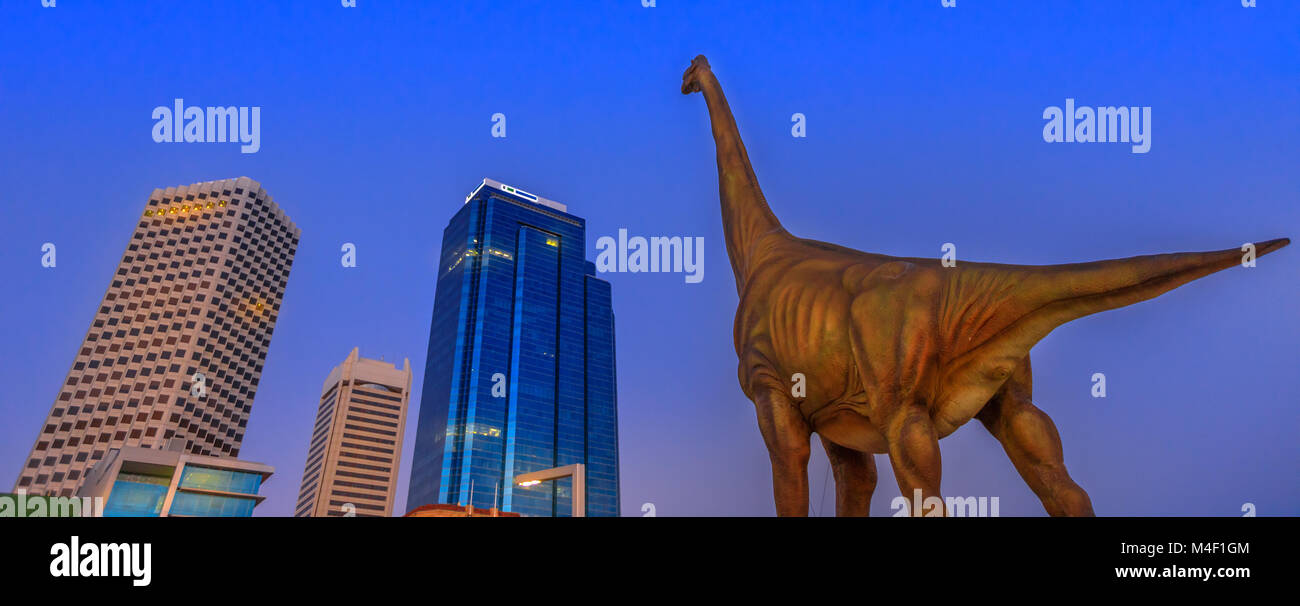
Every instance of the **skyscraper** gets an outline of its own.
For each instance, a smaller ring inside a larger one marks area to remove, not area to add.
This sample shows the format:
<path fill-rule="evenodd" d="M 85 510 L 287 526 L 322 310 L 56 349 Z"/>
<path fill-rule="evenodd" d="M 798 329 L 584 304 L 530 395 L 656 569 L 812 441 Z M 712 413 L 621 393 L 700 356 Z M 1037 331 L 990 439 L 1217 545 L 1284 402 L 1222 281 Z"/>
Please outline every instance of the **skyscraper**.
<path fill-rule="evenodd" d="M 342 364 L 333 369 L 323 385 L 295 516 L 391 516 L 393 508 L 411 383 L 410 360 L 404 360 L 403 369 L 382 361 L 362 358 L 355 347 Z"/>
<path fill-rule="evenodd" d="M 585 222 L 558 203 L 485 178 L 444 230 L 407 506 L 408 510 L 427 504 L 463 504 L 539 516 L 569 515 L 572 479 L 519 488 L 512 479 L 519 474 L 574 463 L 587 465 L 587 516 L 616 516 L 619 511 L 619 488 L 613 316 L 610 285 L 595 275 L 594 265 L 585 259 Z"/>
<path fill-rule="evenodd" d="M 36 494 L 73 495 L 89 467 L 111 449 L 132 446 L 159 448 L 172 437 L 185 439 L 185 452 L 237 457 L 301 232 L 255 180 L 240 178 L 153 190 L 70 370 L 14 487 Z"/>

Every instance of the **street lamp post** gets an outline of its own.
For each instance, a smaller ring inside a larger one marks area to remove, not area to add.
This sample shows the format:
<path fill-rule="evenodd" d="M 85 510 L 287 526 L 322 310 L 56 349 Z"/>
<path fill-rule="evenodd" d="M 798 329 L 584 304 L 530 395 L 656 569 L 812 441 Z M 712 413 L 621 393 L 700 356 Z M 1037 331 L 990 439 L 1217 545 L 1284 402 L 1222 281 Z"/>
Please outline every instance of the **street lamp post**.
<path fill-rule="evenodd" d="M 516 484 L 522 487 L 537 485 L 544 481 L 558 480 L 567 477 L 573 477 L 572 504 L 572 517 L 585 517 L 585 464 L 578 463 L 555 468 L 531 472 L 519 475 L 515 477 Z"/>

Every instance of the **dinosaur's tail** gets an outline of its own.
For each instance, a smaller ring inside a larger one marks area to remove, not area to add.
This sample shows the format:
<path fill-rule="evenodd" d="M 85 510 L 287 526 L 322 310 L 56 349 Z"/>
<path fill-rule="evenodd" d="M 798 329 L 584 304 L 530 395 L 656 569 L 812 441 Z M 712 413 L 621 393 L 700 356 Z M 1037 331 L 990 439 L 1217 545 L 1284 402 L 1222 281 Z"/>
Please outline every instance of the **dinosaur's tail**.
<path fill-rule="evenodd" d="M 1022 310 L 1018 318 L 964 356 L 961 365 L 969 370 L 983 373 L 1015 363 L 1027 355 L 1031 347 L 1058 326 L 1087 315 L 1125 306 L 1153 298 L 1188 282 L 1242 263 L 1245 252 L 1241 248 L 1210 252 L 1162 254 L 1086 263 L 1018 268 L 1020 283 L 1013 305 Z M 1282 238 L 1255 244 L 1255 255 L 1262 256 L 1288 245 L 1290 239 Z"/>
<path fill-rule="evenodd" d="M 1128 305 L 1153 298 L 1196 279 L 1241 264 L 1246 253 L 1241 249 L 1229 249 L 1211 252 L 1159 254 L 1105 261 L 1044 267 L 1026 282 L 1029 299 L 1037 299 L 1038 309 L 1022 319 L 1028 321 L 1015 328 L 1036 341 L 1061 324 L 1083 316 Z M 1256 257 L 1268 254 L 1289 244 L 1289 238 L 1271 240 L 1255 245 Z"/>

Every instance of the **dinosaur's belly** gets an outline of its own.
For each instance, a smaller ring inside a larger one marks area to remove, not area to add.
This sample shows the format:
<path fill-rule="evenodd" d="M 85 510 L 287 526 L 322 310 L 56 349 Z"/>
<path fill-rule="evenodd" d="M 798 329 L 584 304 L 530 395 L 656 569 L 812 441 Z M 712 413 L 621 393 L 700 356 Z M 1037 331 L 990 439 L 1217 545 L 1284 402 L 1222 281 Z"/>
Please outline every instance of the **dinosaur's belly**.
<path fill-rule="evenodd" d="M 815 432 L 822 438 L 844 447 L 864 452 L 879 454 L 888 453 L 887 443 L 880 429 L 867 414 L 865 405 L 856 403 L 837 403 L 824 407 L 812 416 L 811 424 Z"/>
<path fill-rule="evenodd" d="M 981 391 L 971 390 L 967 392 L 961 392 L 951 396 L 941 397 L 938 404 L 932 408 L 931 414 L 932 421 L 940 439 L 946 437 L 971 420 L 987 405 L 989 398 Z"/>

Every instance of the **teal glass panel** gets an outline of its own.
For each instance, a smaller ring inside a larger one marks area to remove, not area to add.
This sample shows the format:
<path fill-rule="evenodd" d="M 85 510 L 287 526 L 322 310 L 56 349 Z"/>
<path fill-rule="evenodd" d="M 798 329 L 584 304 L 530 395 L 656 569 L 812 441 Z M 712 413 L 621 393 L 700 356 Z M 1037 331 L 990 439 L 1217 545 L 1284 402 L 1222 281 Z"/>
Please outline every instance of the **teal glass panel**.
<path fill-rule="evenodd" d="M 112 489 L 103 513 L 104 517 L 155 517 L 160 515 L 162 505 L 169 487 L 169 478 L 155 478 L 151 476 L 138 476 L 130 474 L 120 474 Z"/>
<path fill-rule="evenodd" d="M 182 473 L 179 488 L 187 488 L 256 495 L 260 487 L 261 474 L 218 469 L 194 465 L 186 465 Z"/>
<path fill-rule="evenodd" d="M 194 493 L 178 492 L 173 499 L 168 515 L 210 517 L 250 517 L 256 504 L 253 499 Z"/>

